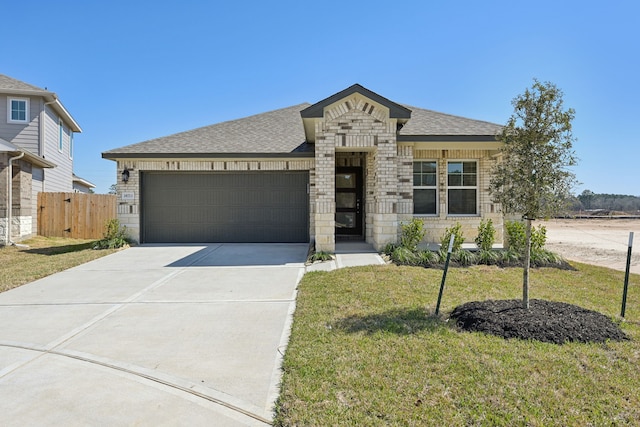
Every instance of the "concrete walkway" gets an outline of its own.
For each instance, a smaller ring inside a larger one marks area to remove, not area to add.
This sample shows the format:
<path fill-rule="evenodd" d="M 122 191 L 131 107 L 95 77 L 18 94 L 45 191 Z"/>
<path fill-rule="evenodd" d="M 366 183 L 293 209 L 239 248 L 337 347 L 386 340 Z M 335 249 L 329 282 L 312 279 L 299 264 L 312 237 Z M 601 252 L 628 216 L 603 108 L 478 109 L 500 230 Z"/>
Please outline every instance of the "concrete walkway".
<path fill-rule="evenodd" d="M 263 426 L 271 422 L 273 405 L 278 393 L 281 357 L 287 342 L 297 283 L 303 274 L 308 245 L 271 244 L 267 245 L 216 244 L 212 245 L 134 247 L 0 294 L 0 426 L 116 425 Z"/>
<path fill-rule="evenodd" d="M 385 262 L 370 244 L 358 241 L 352 242 L 337 242 L 334 260 L 321 262 L 316 262 L 307 266 L 306 271 L 331 271 L 339 268 L 370 265 L 378 265 L 385 264 Z"/>

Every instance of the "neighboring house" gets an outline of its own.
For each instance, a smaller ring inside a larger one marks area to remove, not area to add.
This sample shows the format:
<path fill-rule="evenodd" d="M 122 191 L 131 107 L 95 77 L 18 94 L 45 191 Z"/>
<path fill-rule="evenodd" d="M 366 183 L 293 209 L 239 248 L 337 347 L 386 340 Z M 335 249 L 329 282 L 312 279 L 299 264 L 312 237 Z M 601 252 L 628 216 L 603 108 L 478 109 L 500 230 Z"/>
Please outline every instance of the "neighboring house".
<path fill-rule="evenodd" d="M 119 206 L 118 217 L 135 239 L 143 243 L 168 242 L 315 242 L 317 251 L 334 251 L 336 239 L 365 240 L 378 249 L 399 239 L 401 224 L 417 217 L 425 221 L 426 242 L 439 242 L 445 228 L 460 222 L 468 241 L 473 241 L 482 218 L 491 218 L 498 233 L 496 242 L 502 242 L 502 215 L 488 194 L 490 169 L 496 161 L 500 146 L 496 138 L 500 125 L 398 104 L 356 84 L 315 104 L 303 104 L 143 142 L 104 152 L 102 157 L 117 161 Z"/>
<path fill-rule="evenodd" d="M 42 192 L 72 192 L 74 188 L 73 179 L 73 134 L 83 131 L 62 104 L 55 93 L 0 74 L 0 244 L 16 241 L 37 233 L 37 193 Z M 7 223 L 12 223 L 10 235 Z"/>
<path fill-rule="evenodd" d="M 72 178 L 73 184 L 73 191 L 79 193 L 92 193 L 92 189 L 95 188 L 95 184 L 92 183 L 74 174 L 73 174 Z"/>

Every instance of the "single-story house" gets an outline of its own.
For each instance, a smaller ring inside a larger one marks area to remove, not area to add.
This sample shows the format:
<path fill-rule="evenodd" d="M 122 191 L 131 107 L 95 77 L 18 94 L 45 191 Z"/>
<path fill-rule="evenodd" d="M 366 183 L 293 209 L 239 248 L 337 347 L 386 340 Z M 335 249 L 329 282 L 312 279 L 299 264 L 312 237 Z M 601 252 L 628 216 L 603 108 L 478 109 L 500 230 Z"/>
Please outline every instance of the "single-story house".
<path fill-rule="evenodd" d="M 314 242 L 317 251 L 335 251 L 335 241 L 343 239 L 365 240 L 378 249 L 399 239 L 402 224 L 417 217 L 423 220 L 427 231 L 425 242 L 439 242 L 445 228 L 459 222 L 468 241 L 473 241 L 481 219 L 491 218 L 497 231 L 496 242 L 502 242 L 502 214 L 488 193 L 490 170 L 497 160 L 501 143 L 496 140 L 500 125 L 399 104 L 356 84 L 312 105 L 307 103 L 200 128 L 107 151 L 102 156 L 118 163 L 118 216 L 133 238 L 143 243 L 180 242 Z"/>

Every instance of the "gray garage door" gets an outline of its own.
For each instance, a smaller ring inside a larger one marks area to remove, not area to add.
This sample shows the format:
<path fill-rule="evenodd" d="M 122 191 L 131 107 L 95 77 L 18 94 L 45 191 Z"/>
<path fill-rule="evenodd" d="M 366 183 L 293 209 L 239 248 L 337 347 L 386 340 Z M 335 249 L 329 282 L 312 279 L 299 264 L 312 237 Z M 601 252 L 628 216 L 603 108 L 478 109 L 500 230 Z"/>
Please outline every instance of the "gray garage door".
<path fill-rule="evenodd" d="M 307 190 L 308 172 L 204 173 L 168 173 L 142 172 L 141 183 L 141 239 L 143 243 L 194 243 L 217 242 L 309 242 L 309 200 Z"/>

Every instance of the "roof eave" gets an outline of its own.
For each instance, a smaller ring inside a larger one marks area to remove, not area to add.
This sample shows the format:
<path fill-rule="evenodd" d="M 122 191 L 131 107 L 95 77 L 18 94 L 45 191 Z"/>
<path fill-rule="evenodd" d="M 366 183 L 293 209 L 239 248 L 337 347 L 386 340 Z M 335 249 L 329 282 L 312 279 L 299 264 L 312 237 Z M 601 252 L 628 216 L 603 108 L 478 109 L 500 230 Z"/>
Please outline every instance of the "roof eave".
<path fill-rule="evenodd" d="M 397 142 L 496 142 L 497 139 L 496 135 L 397 135 Z"/>
<path fill-rule="evenodd" d="M 315 152 L 291 153 L 183 153 L 129 153 L 107 152 L 102 152 L 102 158 L 111 160 L 124 159 L 187 159 L 230 159 L 259 158 L 272 159 L 295 158 L 314 158 Z"/>

